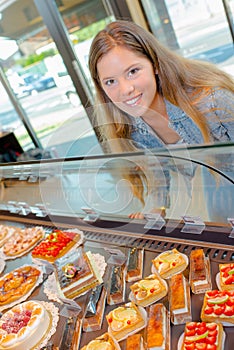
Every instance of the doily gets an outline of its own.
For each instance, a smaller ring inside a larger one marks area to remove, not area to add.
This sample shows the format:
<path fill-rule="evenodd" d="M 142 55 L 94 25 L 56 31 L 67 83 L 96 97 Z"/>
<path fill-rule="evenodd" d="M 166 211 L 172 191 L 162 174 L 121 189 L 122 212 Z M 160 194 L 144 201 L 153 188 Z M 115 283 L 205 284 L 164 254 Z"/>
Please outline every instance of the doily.
<path fill-rule="evenodd" d="M 61 304 L 63 304 L 63 303 L 60 299 L 60 297 L 58 293 L 56 277 L 55 278 L 55 273 L 52 273 L 45 282 L 44 285 L 44 292 L 48 298 L 49 300 L 57 302 Z M 107 264 L 106 264 L 104 256 L 103 256 L 98 253 L 91 253 L 92 255 L 93 260 L 95 264 L 98 269 L 101 276 L 102 278 L 104 275 L 105 271 Z"/>
<path fill-rule="evenodd" d="M 39 350 L 47 345 L 48 342 L 52 336 L 56 331 L 57 323 L 58 325 L 59 315 L 59 310 L 54 304 L 49 302 L 39 301 L 44 307 L 50 315 L 52 324 L 46 335 L 44 337 L 40 342 L 41 343 L 37 346 L 36 346 L 34 350 Z"/>

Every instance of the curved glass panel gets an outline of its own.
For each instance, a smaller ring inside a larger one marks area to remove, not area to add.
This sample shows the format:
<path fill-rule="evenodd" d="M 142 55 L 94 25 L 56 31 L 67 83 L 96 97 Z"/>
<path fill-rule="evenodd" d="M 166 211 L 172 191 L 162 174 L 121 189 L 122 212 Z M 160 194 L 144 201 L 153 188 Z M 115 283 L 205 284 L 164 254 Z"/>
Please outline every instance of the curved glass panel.
<path fill-rule="evenodd" d="M 129 220 L 129 215 L 138 212 L 143 214 L 156 213 L 158 209 L 164 207 L 165 217 L 169 220 L 180 220 L 183 215 L 200 216 L 202 220 L 210 222 L 227 222 L 227 218 L 233 217 L 234 179 L 233 159 L 234 155 L 234 144 L 223 144 L 210 146 L 181 148 L 169 150 L 156 150 L 118 155 L 69 159 L 7 165 L 0 167 L 2 209 L 9 209 L 9 202 L 15 202 L 16 208 L 22 206 L 22 197 L 28 209 L 32 211 L 41 206 L 48 214 L 78 217 L 83 217 L 86 211 L 81 208 L 88 208 L 98 215 L 112 220 L 118 218 Z"/>

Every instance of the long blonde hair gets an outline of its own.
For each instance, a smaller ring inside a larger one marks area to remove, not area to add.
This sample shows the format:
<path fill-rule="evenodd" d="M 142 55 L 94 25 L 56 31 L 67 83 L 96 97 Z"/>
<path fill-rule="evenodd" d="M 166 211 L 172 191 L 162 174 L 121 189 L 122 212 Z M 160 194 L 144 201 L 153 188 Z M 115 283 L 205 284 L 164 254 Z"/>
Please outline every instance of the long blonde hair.
<path fill-rule="evenodd" d="M 131 126 L 126 114 L 122 111 L 111 101 L 102 88 L 99 78 L 97 68 L 98 61 L 106 54 L 116 46 L 122 46 L 149 59 L 157 73 L 156 78 L 158 92 L 166 99 L 183 110 L 196 124 L 199 128 L 203 136 L 204 142 L 211 142 L 210 138 L 209 129 L 204 115 L 198 107 L 201 100 L 211 92 L 212 88 L 217 88 L 226 89 L 234 93 L 234 82 L 229 75 L 219 69 L 214 65 L 204 62 L 187 59 L 168 49 L 159 42 L 154 35 L 132 22 L 122 20 L 118 20 L 109 24 L 101 31 L 97 34 L 92 43 L 89 56 L 89 69 L 95 86 L 96 94 L 96 101 L 94 107 L 95 115 L 94 126 L 96 124 L 101 141 L 109 143 L 109 150 L 120 153 L 129 151 L 136 150 L 135 146 L 131 141 Z M 146 176 L 142 173 L 137 172 L 134 174 L 124 175 L 131 183 L 135 195 L 144 204 L 143 194 L 145 189 L 153 181 L 154 175 Z M 115 140 L 120 142 L 109 142 L 109 140 Z"/>
<path fill-rule="evenodd" d="M 158 90 L 168 101 L 182 109 L 196 124 L 199 128 L 203 136 L 204 142 L 210 142 L 208 126 L 203 114 L 198 108 L 199 103 L 205 96 L 209 94 L 212 88 L 220 88 L 229 90 L 234 93 L 234 82 L 229 75 L 217 68 L 216 66 L 209 63 L 187 59 L 168 49 L 159 42 L 154 35 L 132 22 L 122 20 L 118 20 L 109 24 L 101 31 L 97 34 L 92 43 L 89 56 L 89 67 L 91 75 L 95 85 L 96 93 L 96 109 L 97 126 L 103 129 L 101 133 L 104 138 L 129 138 L 130 134 L 130 126 L 128 125 L 125 113 L 113 104 L 102 89 L 97 70 L 97 64 L 100 59 L 112 49 L 116 46 L 123 46 L 148 58 L 158 73 Z"/>

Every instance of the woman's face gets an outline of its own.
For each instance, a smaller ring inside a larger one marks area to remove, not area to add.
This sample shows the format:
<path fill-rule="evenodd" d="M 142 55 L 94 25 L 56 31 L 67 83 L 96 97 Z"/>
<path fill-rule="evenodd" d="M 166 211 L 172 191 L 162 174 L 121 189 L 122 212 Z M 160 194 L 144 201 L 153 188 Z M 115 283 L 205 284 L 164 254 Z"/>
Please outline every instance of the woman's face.
<path fill-rule="evenodd" d="M 97 69 L 102 88 L 111 101 L 120 109 L 129 114 L 136 117 L 139 116 L 146 117 L 150 110 L 157 109 L 157 88 L 154 69 L 150 60 L 122 46 L 116 46 L 99 60 L 97 64 Z"/>

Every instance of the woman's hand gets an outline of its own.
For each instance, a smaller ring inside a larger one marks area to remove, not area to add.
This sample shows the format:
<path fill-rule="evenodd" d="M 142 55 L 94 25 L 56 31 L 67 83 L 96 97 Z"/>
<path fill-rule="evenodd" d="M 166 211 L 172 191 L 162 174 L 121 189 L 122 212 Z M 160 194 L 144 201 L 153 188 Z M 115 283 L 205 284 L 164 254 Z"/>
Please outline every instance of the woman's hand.
<path fill-rule="evenodd" d="M 161 216 L 161 217 L 165 218 L 166 214 L 166 208 L 164 207 L 160 207 L 162 208 L 154 208 L 148 213 L 156 214 L 160 214 Z M 144 213 L 140 212 L 134 212 L 136 213 L 132 213 L 127 216 L 131 219 L 144 219 L 145 217 Z"/>
<path fill-rule="evenodd" d="M 140 212 L 135 212 L 137 213 L 132 213 L 127 216 L 131 219 L 144 219 L 145 218 L 144 214 Z"/>

